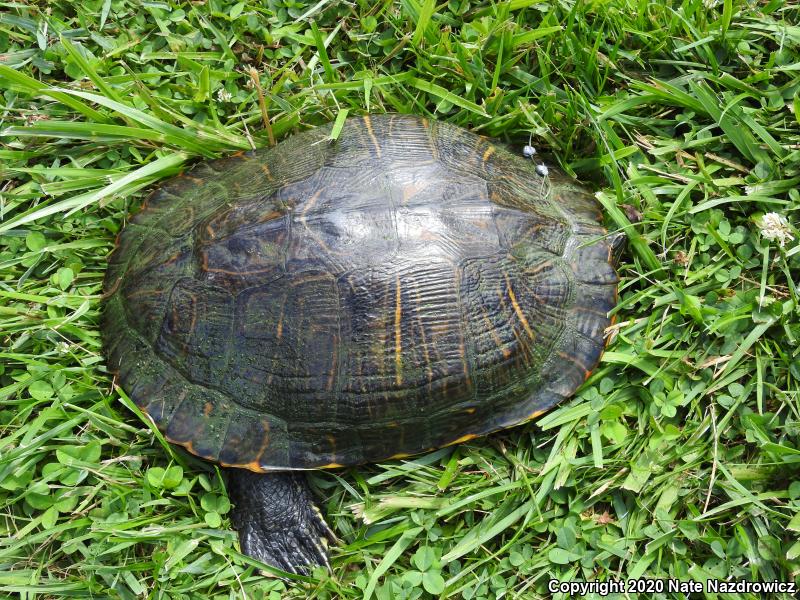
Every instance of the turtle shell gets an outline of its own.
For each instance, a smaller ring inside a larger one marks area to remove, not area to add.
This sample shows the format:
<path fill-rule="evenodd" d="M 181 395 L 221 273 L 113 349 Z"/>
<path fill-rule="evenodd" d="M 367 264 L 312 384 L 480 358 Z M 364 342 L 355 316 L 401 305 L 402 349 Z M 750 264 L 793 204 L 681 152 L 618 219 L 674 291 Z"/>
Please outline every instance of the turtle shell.
<path fill-rule="evenodd" d="M 330 125 L 294 135 L 276 146 L 202 164 L 160 187 L 121 232 L 107 272 L 103 332 L 110 367 L 131 398 L 173 442 L 208 460 L 254 470 L 323 468 L 377 461 L 456 443 L 528 420 L 573 394 L 599 361 L 618 282 L 596 202 L 587 191 L 563 175 L 538 176 L 531 161 L 511 154 L 489 140 L 455 126 L 411 116 L 387 115 L 348 119 L 335 142 L 330 140 Z"/>

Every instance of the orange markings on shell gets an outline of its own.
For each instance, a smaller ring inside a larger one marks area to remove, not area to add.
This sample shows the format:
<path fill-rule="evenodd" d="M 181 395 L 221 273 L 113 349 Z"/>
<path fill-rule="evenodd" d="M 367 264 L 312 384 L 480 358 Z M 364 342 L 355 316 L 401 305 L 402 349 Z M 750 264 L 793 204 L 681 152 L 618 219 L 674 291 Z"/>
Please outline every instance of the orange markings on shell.
<path fill-rule="evenodd" d="M 389 457 L 389 460 L 400 459 L 408 458 L 408 457 L 412 456 L 411 454 L 407 453 L 398 453 Z"/>
<path fill-rule="evenodd" d="M 377 139 L 374 133 L 370 119 L 368 115 L 364 115 L 363 120 L 365 125 L 367 129 L 368 134 L 375 148 L 376 154 L 379 159 L 381 156 L 381 149 Z"/>
<path fill-rule="evenodd" d="M 525 420 L 528 421 L 536 418 L 548 411 L 546 410 L 537 410 L 528 416 Z"/>
<path fill-rule="evenodd" d="M 449 446 L 459 444 L 476 438 L 479 435 L 473 434 L 466 434 L 444 445 Z"/>
<path fill-rule="evenodd" d="M 557 355 L 565 360 L 570 361 L 581 369 L 584 373 L 584 380 L 588 378 L 591 372 L 586 366 L 579 362 L 577 358 L 562 351 L 558 351 Z"/>
<path fill-rule="evenodd" d="M 270 426 L 268 421 L 263 418 L 261 422 L 264 430 L 264 437 L 254 460 L 243 464 L 236 464 L 226 463 L 219 461 L 222 466 L 230 467 L 241 468 L 256 472 L 264 472 L 269 471 L 261 463 L 260 459 L 270 444 Z"/>
<path fill-rule="evenodd" d="M 503 273 L 507 284 L 508 294 L 514 310 L 528 335 L 531 339 L 535 339 L 535 335 L 517 300 L 512 288 L 510 280 L 507 274 Z"/>

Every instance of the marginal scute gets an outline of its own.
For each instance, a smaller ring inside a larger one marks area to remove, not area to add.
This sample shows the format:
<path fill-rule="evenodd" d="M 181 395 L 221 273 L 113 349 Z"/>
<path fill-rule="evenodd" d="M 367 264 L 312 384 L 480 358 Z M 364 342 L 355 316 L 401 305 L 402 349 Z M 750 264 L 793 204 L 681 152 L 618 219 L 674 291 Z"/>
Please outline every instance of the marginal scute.
<path fill-rule="evenodd" d="M 497 143 L 454 126 L 407 115 L 377 115 L 347 119 L 336 141 L 329 140 L 330 125 L 295 135 L 276 146 L 200 164 L 161 186 L 122 232 L 108 266 L 102 329 L 108 364 L 122 386 L 170 440 L 207 459 L 251 470 L 330 468 L 410 455 L 525 422 L 570 396 L 598 364 L 616 295 L 617 276 L 612 264 L 598 203 L 583 187 L 553 170 L 546 179 L 536 174 L 534 162 L 508 152 Z"/>
<path fill-rule="evenodd" d="M 230 412 L 227 420 L 227 427 L 221 450 L 218 457 L 219 462 L 224 465 L 245 468 L 255 471 L 267 470 L 273 465 L 288 465 L 291 459 L 288 452 L 288 443 L 285 424 L 269 415 L 261 415 L 235 407 Z"/>
<path fill-rule="evenodd" d="M 576 182 L 561 175 L 554 175 L 550 177 L 551 181 L 558 181 L 559 185 L 555 187 L 552 197 L 553 203 L 565 211 L 569 212 L 572 218 L 581 226 L 595 226 L 603 221 L 603 216 L 599 202 L 584 188 L 580 186 Z"/>
<path fill-rule="evenodd" d="M 565 353 L 554 355 L 558 360 L 553 360 L 546 364 L 551 370 L 545 384 L 546 388 L 551 392 L 559 396 L 568 397 L 585 381 L 590 371 L 579 365 L 570 357 Z"/>
<path fill-rule="evenodd" d="M 319 461 L 323 466 L 334 464 L 352 464 L 353 459 L 357 461 L 359 457 L 355 457 L 347 449 L 358 448 L 358 442 L 355 438 L 355 430 L 348 430 L 340 427 L 335 429 L 329 427 L 323 432 L 319 432 L 313 436 L 294 435 L 294 439 L 289 448 L 289 454 L 293 462 L 301 467 L 310 460 Z M 343 446 L 343 452 L 338 451 L 339 446 Z M 293 431 L 290 426 L 290 436 Z M 295 434 L 301 433 L 295 430 Z"/>
<path fill-rule="evenodd" d="M 575 330 L 580 334 L 590 339 L 597 340 L 602 340 L 604 330 L 610 323 L 610 319 L 606 316 L 606 312 L 596 309 L 590 306 L 576 305 L 571 308 L 569 312 L 572 319 L 575 325 Z"/>
<path fill-rule="evenodd" d="M 182 393 L 176 409 L 171 414 L 165 430 L 165 436 L 175 443 L 182 444 L 191 443 L 195 454 L 215 460 L 221 448 L 226 429 L 226 420 L 213 418 L 214 414 L 220 411 L 226 404 L 224 397 L 216 391 L 198 386 L 191 386 Z"/>
<path fill-rule="evenodd" d="M 619 278 L 615 269 L 609 262 L 610 252 L 610 247 L 607 241 L 597 236 L 576 236 L 574 239 L 575 247 L 566 258 L 571 264 L 576 280 L 585 283 L 599 285 L 617 285 Z"/>

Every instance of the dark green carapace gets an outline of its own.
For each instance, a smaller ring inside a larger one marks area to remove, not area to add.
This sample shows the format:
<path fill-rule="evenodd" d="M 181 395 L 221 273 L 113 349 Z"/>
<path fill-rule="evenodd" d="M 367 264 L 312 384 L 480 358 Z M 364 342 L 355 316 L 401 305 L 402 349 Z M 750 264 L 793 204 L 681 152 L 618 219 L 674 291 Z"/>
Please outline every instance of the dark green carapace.
<path fill-rule="evenodd" d="M 572 395 L 599 361 L 609 310 L 615 305 L 617 281 L 597 204 L 587 191 L 562 175 L 538 176 L 531 161 L 509 153 L 486 139 L 454 126 L 409 116 L 387 115 L 348 119 L 337 140 L 329 141 L 330 126 L 298 134 L 273 147 L 203 164 L 163 185 L 123 230 L 109 266 L 103 329 L 110 364 L 122 386 L 170 440 L 209 460 L 254 471 L 308 469 L 352 465 L 422 452 L 523 422 Z M 254 552 L 273 565 L 298 567 L 264 552 Z"/>

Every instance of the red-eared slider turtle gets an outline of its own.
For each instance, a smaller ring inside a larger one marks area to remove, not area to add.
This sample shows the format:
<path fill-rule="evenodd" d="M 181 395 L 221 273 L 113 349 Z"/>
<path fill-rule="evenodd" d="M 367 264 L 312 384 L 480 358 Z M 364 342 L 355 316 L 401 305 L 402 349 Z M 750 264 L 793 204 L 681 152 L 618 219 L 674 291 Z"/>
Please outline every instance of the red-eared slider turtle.
<path fill-rule="evenodd" d="M 572 395 L 598 363 L 618 281 L 598 206 L 586 190 L 562 175 L 538 176 L 533 163 L 459 127 L 411 116 L 385 115 L 348 119 L 336 141 L 330 141 L 330 125 L 298 134 L 273 147 L 205 163 L 161 186 L 122 231 L 108 269 L 103 329 L 109 364 L 124 389 L 170 441 L 227 468 L 228 491 L 235 506 L 232 517 L 245 553 L 290 572 L 326 562 L 326 541 L 335 539 L 313 502 L 301 470 L 347 466 L 407 456 L 470 439 L 527 421 Z"/>

